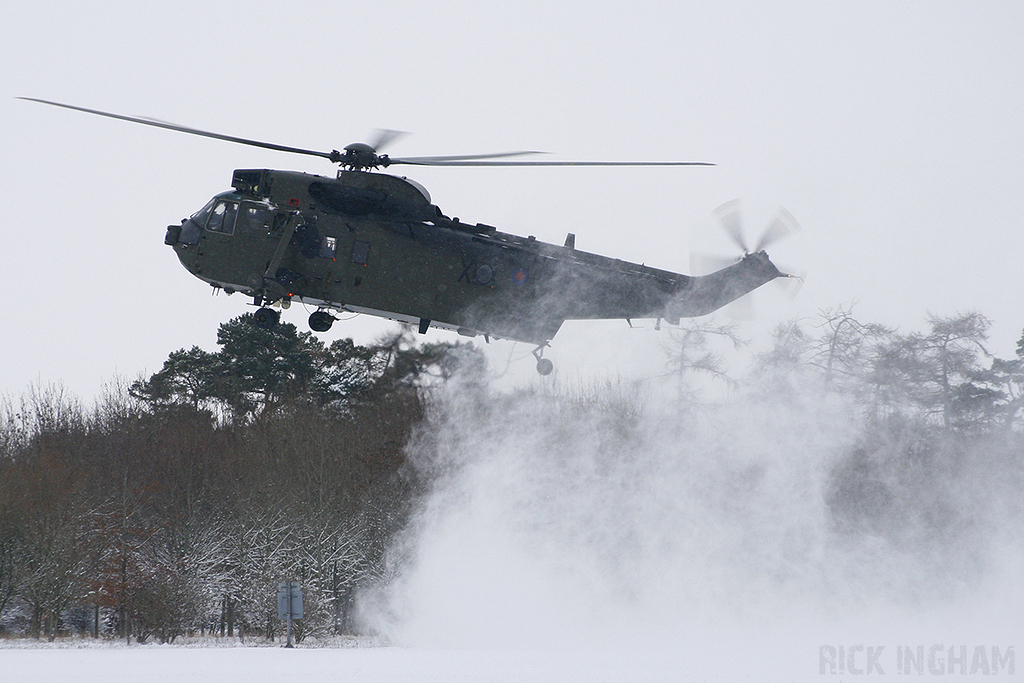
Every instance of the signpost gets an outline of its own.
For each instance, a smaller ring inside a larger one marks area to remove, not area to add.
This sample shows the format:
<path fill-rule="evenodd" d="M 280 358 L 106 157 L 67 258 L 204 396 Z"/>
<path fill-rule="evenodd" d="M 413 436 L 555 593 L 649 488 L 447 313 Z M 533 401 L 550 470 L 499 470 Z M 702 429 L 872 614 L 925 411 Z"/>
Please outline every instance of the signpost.
<path fill-rule="evenodd" d="M 285 647 L 292 648 L 291 636 L 292 632 L 292 619 L 303 619 L 303 597 L 299 582 L 284 582 L 278 584 L 278 611 L 279 619 L 287 621 L 287 642 Z"/>

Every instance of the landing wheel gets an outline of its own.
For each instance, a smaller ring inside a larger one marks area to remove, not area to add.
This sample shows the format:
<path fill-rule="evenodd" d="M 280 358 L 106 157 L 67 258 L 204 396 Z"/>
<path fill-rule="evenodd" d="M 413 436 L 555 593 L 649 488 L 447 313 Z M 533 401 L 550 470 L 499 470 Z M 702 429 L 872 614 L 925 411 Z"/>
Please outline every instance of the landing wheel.
<path fill-rule="evenodd" d="M 257 327 L 268 330 L 273 328 L 278 324 L 280 317 L 279 312 L 269 308 L 261 307 L 253 315 L 253 322 Z"/>
<path fill-rule="evenodd" d="M 317 332 L 325 332 L 330 329 L 335 319 L 331 314 L 326 311 L 318 310 L 310 315 L 308 323 L 310 328 Z"/>
<path fill-rule="evenodd" d="M 536 368 L 538 373 L 543 376 L 549 375 L 553 370 L 553 365 L 552 361 L 543 358 L 543 351 L 549 345 L 545 342 L 533 350 L 532 353 L 537 360 Z"/>

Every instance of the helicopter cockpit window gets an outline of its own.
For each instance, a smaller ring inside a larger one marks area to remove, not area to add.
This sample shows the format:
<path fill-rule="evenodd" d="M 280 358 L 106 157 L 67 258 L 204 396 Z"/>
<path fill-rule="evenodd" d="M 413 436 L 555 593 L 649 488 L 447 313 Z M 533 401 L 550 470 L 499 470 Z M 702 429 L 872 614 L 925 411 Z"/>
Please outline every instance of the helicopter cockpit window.
<path fill-rule="evenodd" d="M 215 199 L 210 201 L 200 210 L 191 216 L 191 220 L 195 222 L 200 228 L 204 227 L 216 201 Z"/>
<path fill-rule="evenodd" d="M 271 212 L 265 207 L 253 206 L 243 206 L 243 220 L 240 226 L 254 231 L 261 230 L 269 230 L 272 216 Z"/>
<path fill-rule="evenodd" d="M 234 233 L 235 224 L 238 207 L 237 202 L 222 201 L 218 201 L 211 213 L 206 226 L 208 231 L 217 232 L 229 235 Z"/>

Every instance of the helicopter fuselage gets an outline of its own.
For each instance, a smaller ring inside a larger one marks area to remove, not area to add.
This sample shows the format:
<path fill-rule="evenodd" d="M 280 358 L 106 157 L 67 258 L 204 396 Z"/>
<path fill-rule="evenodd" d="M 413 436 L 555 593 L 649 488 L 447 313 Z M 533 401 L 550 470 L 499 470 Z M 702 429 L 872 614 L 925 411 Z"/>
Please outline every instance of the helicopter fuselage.
<path fill-rule="evenodd" d="M 447 328 L 468 336 L 483 335 L 545 345 L 565 320 L 662 318 L 676 324 L 680 318 L 705 315 L 782 274 L 763 252 L 747 255 L 735 264 L 708 276 L 688 276 L 577 250 L 571 234 L 562 246 L 505 233 L 485 224 L 468 224 L 444 215 L 421 186 L 405 178 L 367 171 L 342 171 L 336 179 L 297 172 L 236 169 L 232 182 L 233 190 L 217 195 L 201 210 L 178 226 L 169 226 L 166 239 L 190 273 L 216 287 L 253 296 L 257 304 L 298 301 L 325 311 L 362 312 L 417 325 L 422 332 L 431 326 Z"/>

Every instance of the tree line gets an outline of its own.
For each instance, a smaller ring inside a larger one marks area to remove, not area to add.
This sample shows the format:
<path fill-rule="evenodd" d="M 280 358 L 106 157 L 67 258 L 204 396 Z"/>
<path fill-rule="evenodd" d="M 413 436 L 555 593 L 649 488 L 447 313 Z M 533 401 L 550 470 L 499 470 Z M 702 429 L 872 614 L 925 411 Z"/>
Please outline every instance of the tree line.
<path fill-rule="evenodd" d="M 783 324 L 774 332 L 772 349 L 758 357 L 752 372 L 782 400 L 807 386 L 817 387 L 821 397 L 840 396 L 857 416 L 858 436 L 834 465 L 825 495 L 834 527 L 840 532 L 871 535 L 898 547 L 944 559 L 933 566 L 935 572 L 950 572 L 965 586 L 976 579 L 994 544 L 1013 554 L 1024 550 L 1024 544 L 1016 531 L 1024 520 L 1018 501 L 1024 482 L 1024 334 L 1019 338 L 1014 358 L 997 358 L 987 347 L 991 321 L 978 312 L 927 317 L 925 331 L 907 333 L 859 320 L 848 306 L 821 312 L 815 320 Z"/>
<path fill-rule="evenodd" d="M 184 633 L 274 636 L 278 630 L 276 592 L 278 581 L 297 580 L 304 586 L 306 618 L 297 624 L 297 634 L 350 632 L 353 591 L 360 585 L 381 580 L 386 570 L 381 559 L 391 536 L 404 524 L 421 484 L 405 464 L 404 445 L 422 417 L 426 393 L 457 371 L 481 374 L 484 357 L 470 343 L 413 344 L 409 336 L 398 333 L 365 347 L 346 339 L 327 344 L 287 323 L 261 330 L 246 314 L 220 326 L 215 353 L 195 347 L 172 352 L 160 370 L 147 378 L 111 386 L 91 409 L 57 387 L 34 388 L 19 401 L 7 400 L 0 413 L 0 630 L 48 638 L 70 632 L 167 642 Z"/>
<path fill-rule="evenodd" d="M 470 343 L 415 344 L 401 332 L 364 347 L 342 339 L 328 345 L 286 323 L 265 331 L 244 315 L 220 326 L 215 353 L 195 347 L 172 352 L 160 371 L 137 381 L 113 385 L 91 408 L 56 387 L 34 389 L 18 401 L 7 400 L 0 411 L 0 629 L 6 634 L 53 638 L 65 632 L 167 642 L 187 633 L 275 637 L 278 633 L 276 583 L 298 579 L 304 587 L 306 616 L 297 626 L 299 636 L 353 632 L 353 598 L 363 587 L 386 584 L 396 568 L 385 555 L 446 466 L 445 421 L 468 419 L 450 412 L 451 394 L 474 394 L 472 419 L 488 425 L 506 411 L 534 400 L 543 415 L 559 415 L 550 428 L 577 420 L 600 425 L 612 436 L 608 457 L 643 440 L 638 434 L 644 399 L 613 384 L 582 392 L 547 384 L 501 393 L 489 387 L 484 356 Z M 928 317 L 925 331 L 907 333 L 859 320 L 848 306 L 782 324 L 738 380 L 728 371 L 729 351 L 742 344 L 734 328 L 708 319 L 688 322 L 666 336 L 664 378 L 678 417 L 714 409 L 699 378 L 712 377 L 735 385 L 732 394 L 768 407 L 799 406 L 808 395 L 839 398 L 854 411 L 859 435 L 832 467 L 825 496 L 836 533 L 864 533 L 893 539 L 910 534 L 908 520 L 920 520 L 914 534 L 953 529 L 962 542 L 972 519 L 955 490 L 962 473 L 984 471 L 1010 488 L 1024 484 L 1024 334 L 1012 359 L 999 359 L 986 349 L 990 321 L 978 313 Z M 687 419 L 674 424 L 682 439 Z"/>

